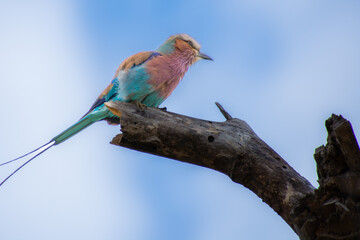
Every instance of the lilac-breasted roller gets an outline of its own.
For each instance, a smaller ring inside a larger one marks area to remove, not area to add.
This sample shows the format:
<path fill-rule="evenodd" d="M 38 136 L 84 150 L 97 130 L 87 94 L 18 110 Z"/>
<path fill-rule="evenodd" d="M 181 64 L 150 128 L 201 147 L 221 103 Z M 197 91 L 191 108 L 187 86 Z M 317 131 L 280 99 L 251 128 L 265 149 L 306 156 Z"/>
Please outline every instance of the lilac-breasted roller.
<path fill-rule="evenodd" d="M 213 60 L 207 55 L 200 52 L 201 45 L 194 39 L 186 34 L 178 34 L 170 37 L 155 51 L 140 52 L 125 59 L 120 65 L 112 81 L 99 96 L 86 114 L 77 122 L 42 146 L 25 155 L 0 165 L 0 166 L 19 159 L 31 153 L 42 150 L 18 168 L 1 183 L 0 186 L 10 177 L 21 168 L 33 159 L 51 147 L 61 143 L 95 122 L 101 120 L 106 120 L 110 123 L 118 122 L 119 114 L 106 106 L 107 102 L 114 101 L 136 102 L 149 107 L 158 107 L 173 91 L 183 77 L 190 66 L 200 59 Z"/>

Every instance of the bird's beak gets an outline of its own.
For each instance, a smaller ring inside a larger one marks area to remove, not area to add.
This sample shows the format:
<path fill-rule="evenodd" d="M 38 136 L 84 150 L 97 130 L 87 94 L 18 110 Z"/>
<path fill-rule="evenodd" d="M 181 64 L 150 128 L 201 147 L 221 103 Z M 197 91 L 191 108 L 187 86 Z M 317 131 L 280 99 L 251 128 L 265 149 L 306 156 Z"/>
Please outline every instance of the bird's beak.
<path fill-rule="evenodd" d="M 206 60 L 210 60 L 213 61 L 213 59 L 209 56 L 203 53 L 199 52 L 196 57 L 199 58 Z"/>

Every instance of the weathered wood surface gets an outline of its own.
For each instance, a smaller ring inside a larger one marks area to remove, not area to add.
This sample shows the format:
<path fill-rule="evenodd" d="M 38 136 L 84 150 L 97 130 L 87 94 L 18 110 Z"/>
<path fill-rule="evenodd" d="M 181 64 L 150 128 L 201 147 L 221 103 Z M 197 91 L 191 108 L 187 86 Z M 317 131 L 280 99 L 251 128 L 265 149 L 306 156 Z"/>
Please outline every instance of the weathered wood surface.
<path fill-rule="evenodd" d="M 342 116 L 332 115 L 326 122 L 326 128 L 328 132 L 327 144 L 316 149 L 314 156 L 316 161 L 320 187 L 316 191 L 314 196 L 310 196 L 304 200 L 303 206 L 309 208 L 302 213 L 306 216 L 303 228 L 303 233 L 307 234 L 308 239 L 316 237 L 316 239 L 347 239 L 360 240 L 360 150 L 351 125 L 349 121 L 345 120 Z M 316 229 L 315 233 L 312 229 Z"/>
<path fill-rule="evenodd" d="M 213 169 L 228 175 L 233 181 L 243 185 L 252 191 L 281 216 L 298 235 L 302 239 L 359 239 L 359 230 L 355 231 L 359 218 L 359 150 L 349 122 L 332 117 L 331 123 L 327 124 L 330 140 L 328 146 L 317 149 L 315 156 L 319 166 L 320 188 L 316 190 L 308 181 L 299 174 L 280 156 L 263 141 L 258 137 L 246 122 L 232 117 L 218 104 L 219 109 L 227 119 L 225 122 L 216 122 L 189 117 L 152 108 L 142 111 L 134 104 L 115 102 L 107 106 L 122 112 L 121 123 L 121 133 L 114 137 L 111 143 L 116 145 L 189 163 Z M 341 230 L 332 232 L 337 226 L 341 226 Z M 334 216 L 339 217 L 338 221 L 333 220 Z M 346 219 L 346 224 L 342 222 L 342 218 Z M 344 224 L 349 226 L 344 229 Z M 338 170 L 340 164 L 342 170 Z"/>

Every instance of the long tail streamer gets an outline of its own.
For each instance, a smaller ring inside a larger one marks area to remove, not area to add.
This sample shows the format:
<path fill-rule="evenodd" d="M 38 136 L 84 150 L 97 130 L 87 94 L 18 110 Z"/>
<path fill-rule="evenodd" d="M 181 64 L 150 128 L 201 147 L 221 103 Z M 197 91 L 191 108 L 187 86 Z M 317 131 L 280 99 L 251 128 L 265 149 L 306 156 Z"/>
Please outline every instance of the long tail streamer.
<path fill-rule="evenodd" d="M 51 143 L 47 143 L 39 147 L 34 150 L 14 159 L 7 162 L 1 163 L 0 166 L 2 166 L 18 160 L 31 154 L 48 145 L 49 144 Z"/>
<path fill-rule="evenodd" d="M 7 164 L 20 159 L 28 155 L 37 151 L 39 151 L 37 154 L 28 160 L 15 170 L 7 177 L 0 183 L 0 187 L 12 176 L 18 171 L 30 162 L 35 158 L 40 155 L 51 147 L 55 144 L 55 141 L 52 141 L 48 143 L 26 154 L 10 161 L 0 164 L 0 166 Z"/>

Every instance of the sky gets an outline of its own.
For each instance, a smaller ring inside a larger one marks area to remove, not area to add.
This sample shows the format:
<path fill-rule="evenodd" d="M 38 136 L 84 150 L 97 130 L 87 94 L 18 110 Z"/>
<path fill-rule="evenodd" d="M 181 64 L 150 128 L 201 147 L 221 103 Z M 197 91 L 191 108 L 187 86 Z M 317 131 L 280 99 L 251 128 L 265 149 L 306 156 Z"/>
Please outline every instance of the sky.
<path fill-rule="evenodd" d="M 213 121 L 225 121 L 213 102 L 219 101 L 231 115 L 246 121 L 262 139 L 284 158 L 297 171 L 317 187 L 316 167 L 313 155 L 316 148 L 326 143 L 326 130 L 323 122 L 333 113 L 340 114 L 351 121 L 356 135 L 360 137 L 360 112 L 358 106 L 360 99 L 360 3 L 356 1 L 267 1 L 263 0 L 249 1 L 234 0 L 212 1 L 199 0 L 167 1 L 156 0 L 122 1 L 109 0 L 97 1 L 40 1 L 1 0 L 0 5 L 0 99 L 2 114 L 0 120 L 0 162 L 5 162 L 42 145 L 79 119 L 112 79 L 117 67 L 126 57 L 141 51 L 154 50 L 173 34 L 188 33 L 202 44 L 202 51 L 212 57 L 214 61 L 200 61 L 191 67 L 175 91 L 161 106 L 180 114 Z M 103 122 L 99 122 L 42 155 L 12 177 L 0 190 L 0 239 L 12 240 L 35 239 L 89 239 L 166 240 L 194 239 L 198 240 L 233 239 L 297 239 L 296 234 L 274 211 L 249 190 L 216 171 L 111 145 L 110 140 L 119 133 L 119 126 L 110 126 Z M 0 167 L 0 176 L 2 180 L 23 162 Z"/>

